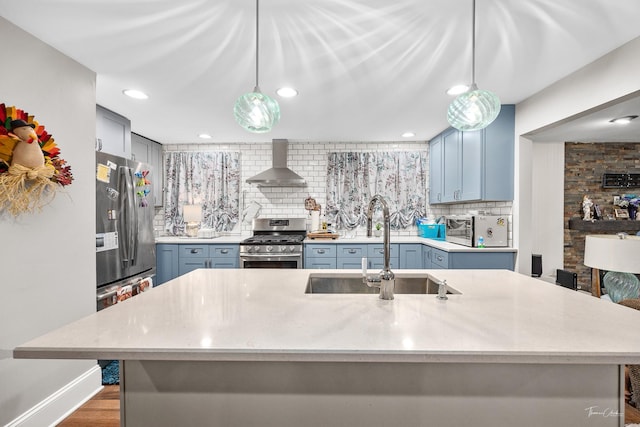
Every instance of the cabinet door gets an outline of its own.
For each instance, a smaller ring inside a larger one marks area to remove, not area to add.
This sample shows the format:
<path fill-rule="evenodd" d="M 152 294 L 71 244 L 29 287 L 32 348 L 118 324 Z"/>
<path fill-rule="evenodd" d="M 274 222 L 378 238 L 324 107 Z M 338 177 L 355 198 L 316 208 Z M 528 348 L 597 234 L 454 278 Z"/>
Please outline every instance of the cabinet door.
<path fill-rule="evenodd" d="M 452 202 L 457 200 L 460 188 L 459 175 L 460 177 L 460 152 L 461 148 L 460 139 L 460 132 L 454 129 L 443 132 L 443 157 L 442 161 L 443 165 L 442 202 Z"/>
<path fill-rule="evenodd" d="M 423 268 L 423 261 L 422 244 L 400 244 L 400 250 L 399 263 L 401 269 L 419 269 Z"/>
<path fill-rule="evenodd" d="M 149 141 L 141 136 L 134 133 L 132 133 L 131 140 L 131 159 L 135 161 L 150 164 L 150 148 Z"/>
<path fill-rule="evenodd" d="M 514 270 L 515 264 L 515 252 L 471 252 L 469 253 L 459 252 L 449 254 L 449 260 L 450 268 L 455 269 L 501 269 Z"/>
<path fill-rule="evenodd" d="M 428 269 L 434 268 L 432 266 L 432 248 L 428 246 L 422 246 L 423 262 L 423 268 Z"/>
<path fill-rule="evenodd" d="M 156 247 L 156 274 L 155 285 L 159 285 L 171 280 L 179 275 L 179 262 L 178 245 L 168 244 L 158 244 Z"/>
<path fill-rule="evenodd" d="M 208 268 L 210 260 L 208 245 L 192 245 L 184 244 L 179 246 L 179 275 L 182 275 L 198 268 Z"/>
<path fill-rule="evenodd" d="M 485 128 L 484 143 L 484 190 L 483 199 L 495 201 L 513 200 L 514 186 L 515 110 L 515 105 L 502 105 L 500 113 L 496 119 L 489 127 Z"/>
<path fill-rule="evenodd" d="M 351 258 L 337 258 L 336 265 L 338 269 L 361 269 L 362 267 L 362 263 L 361 259 Z"/>
<path fill-rule="evenodd" d="M 442 180 L 443 171 L 442 156 L 442 136 L 440 135 L 431 140 L 429 146 L 429 200 L 430 204 L 442 203 Z"/>
<path fill-rule="evenodd" d="M 368 268 L 375 269 L 382 269 L 384 265 L 384 244 L 368 244 Z M 399 268 L 399 244 L 390 244 L 390 268 Z"/>
<path fill-rule="evenodd" d="M 432 268 L 437 269 L 449 269 L 449 254 L 446 252 L 436 248 L 432 248 Z"/>
<path fill-rule="evenodd" d="M 131 128 L 130 121 L 126 118 L 102 107 L 97 105 L 96 108 L 96 150 L 127 158 L 131 158 Z"/>
<path fill-rule="evenodd" d="M 158 207 L 163 206 L 164 196 L 164 166 L 162 145 L 156 142 L 153 142 L 148 153 L 150 154 L 149 162 L 153 169 L 153 179 L 152 184 L 154 200 L 154 206 Z"/>
<path fill-rule="evenodd" d="M 164 171 L 162 145 L 154 141 L 136 133 L 131 133 L 131 148 L 132 152 L 131 156 L 132 160 L 146 163 L 151 166 L 152 172 L 151 179 L 153 192 L 154 206 L 163 206 L 163 187 Z"/>
<path fill-rule="evenodd" d="M 384 266 L 384 264 L 383 259 L 379 258 L 375 258 L 373 259 L 369 259 L 368 262 L 368 268 L 371 269 L 378 270 L 382 270 Z M 399 261 L 398 257 L 391 257 L 390 260 L 390 268 L 392 269 L 396 269 L 400 268 L 399 265 Z M 362 267 L 357 267 L 360 268 Z"/>
<path fill-rule="evenodd" d="M 209 268 L 228 269 L 234 268 L 238 268 L 239 266 L 239 259 L 234 260 L 232 259 L 214 259 L 210 260 Z"/>
<path fill-rule="evenodd" d="M 210 261 L 209 266 L 211 268 L 239 268 L 239 245 L 232 244 L 230 245 L 210 245 L 209 252 Z"/>
<path fill-rule="evenodd" d="M 199 268 L 208 268 L 210 260 L 207 258 L 190 258 L 188 259 L 180 259 L 179 266 L 179 275 L 182 275 Z"/>
<path fill-rule="evenodd" d="M 484 161 L 483 156 L 483 143 L 484 131 L 461 132 L 460 145 L 461 166 L 459 172 L 459 187 L 456 201 L 469 201 L 482 199 L 482 186 L 483 184 L 482 173 Z"/>
<path fill-rule="evenodd" d="M 306 269 L 336 269 L 336 258 L 315 258 L 311 257 L 309 258 L 305 258 L 305 262 L 304 267 Z"/>

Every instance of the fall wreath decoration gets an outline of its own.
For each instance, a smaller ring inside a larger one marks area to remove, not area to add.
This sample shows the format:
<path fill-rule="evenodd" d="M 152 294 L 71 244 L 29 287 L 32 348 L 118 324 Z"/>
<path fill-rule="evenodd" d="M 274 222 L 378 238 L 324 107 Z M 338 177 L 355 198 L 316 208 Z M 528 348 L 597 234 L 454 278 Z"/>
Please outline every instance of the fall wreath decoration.
<path fill-rule="evenodd" d="M 31 116 L 26 112 L 13 106 L 7 108 L 3 102 L 0 106 L 0 211 L 7 211 L 14 216 L 40 209 L 54 198 L 57 190 L 64 186 L 71 184 L 73 177 L 70 168 L 63 159 L 59 157 L 60 151 L 51 134 Z"/>

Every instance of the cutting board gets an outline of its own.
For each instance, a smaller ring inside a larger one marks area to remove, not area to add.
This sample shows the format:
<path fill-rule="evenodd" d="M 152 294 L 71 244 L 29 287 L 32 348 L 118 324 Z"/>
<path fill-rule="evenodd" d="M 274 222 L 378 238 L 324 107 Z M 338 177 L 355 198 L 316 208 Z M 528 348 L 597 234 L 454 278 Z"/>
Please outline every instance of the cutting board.
<path fill-rule="evenodd" d="M 307 233 L 307 237 L 311 239 L 337 239 L 339 236 L 339 234 L 330 232 L 322 231 L 317 231 L 313 232 L 309 232 Z"/>

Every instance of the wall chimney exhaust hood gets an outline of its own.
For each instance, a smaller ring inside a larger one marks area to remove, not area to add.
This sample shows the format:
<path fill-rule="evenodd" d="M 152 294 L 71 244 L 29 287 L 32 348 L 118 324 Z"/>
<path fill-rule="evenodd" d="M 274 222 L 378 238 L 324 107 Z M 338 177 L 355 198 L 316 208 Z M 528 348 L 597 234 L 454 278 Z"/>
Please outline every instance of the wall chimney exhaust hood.
<path fill-rule="evenodd" d="M 246 183 L 255 184 L 259 187 L 299 187 L 307 185 L 304 179 L 287 167 L 288 145 L 288 140 L 284 139 L 274 139 L 272 142 L 272 168 L 266 170 L 246 180 Z"/>

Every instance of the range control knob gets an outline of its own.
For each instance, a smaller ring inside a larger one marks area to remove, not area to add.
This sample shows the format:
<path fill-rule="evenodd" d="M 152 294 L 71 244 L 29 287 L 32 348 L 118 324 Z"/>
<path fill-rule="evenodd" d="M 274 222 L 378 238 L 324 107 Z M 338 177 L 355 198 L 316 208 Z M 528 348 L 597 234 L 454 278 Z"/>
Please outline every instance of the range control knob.
<path fill-rule="evenodd" d="M 260 247 L 258 246 L 253 246 L 253 252 L 257 252 L 256 253 L 260 252 Z"/>
<path fill-rule="evenodd" d="M 294 252 L 295 250 L 295 246 L 289 246 L 289 252 Z"/>
<path fill-rule="evenodd" d="M 269 245 L 269 246 L 266 247 L 266 251 L 268 252 L 272 252 L 273 251 L 273 247 Z"/>
<path fill-rule="evenodd" d="M 285 252 L 286 250 L 286 246 L 280 246 L 279 248 L 279 252 Z"/>

